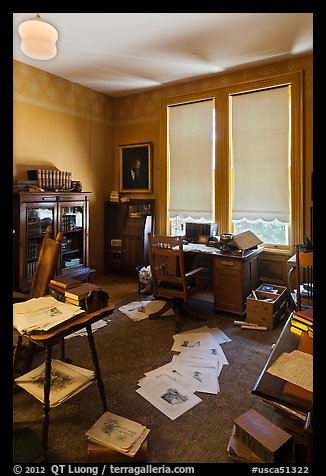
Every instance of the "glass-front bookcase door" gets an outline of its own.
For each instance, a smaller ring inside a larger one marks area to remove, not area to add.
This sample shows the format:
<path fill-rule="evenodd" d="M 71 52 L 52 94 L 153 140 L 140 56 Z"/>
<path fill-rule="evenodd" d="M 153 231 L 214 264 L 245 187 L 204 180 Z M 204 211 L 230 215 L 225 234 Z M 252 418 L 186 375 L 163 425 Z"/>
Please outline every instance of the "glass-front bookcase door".
<path fill-rule="evenodd" d="M 86 216 L 84 203 L 77 202 L 73 203 L 69 203 L 61 202 L 59 208 L 59 224 L 60 230 L 63 234 L 61 257 L 61 272 L 65 273 L 79 267 L 85 265 L 85 252 L 86 248 L 85 239 Z"/>
<path fill-rule="evenodd" d="M 34 204 L 31 206 L 26 206 L 26 237 L 25 244 L 26 248 L 25 250 L 26 258 L 23 262 L 25 265 L 24 273 L 26 280 L 31 280 L 35 271 L 39 254 L 46 228 L 50 225 L 52 228 L 52 235 L 53 237 L 55 215 L 56 209 L 55 210 L 56 205 L 54 204 L 38 205 Z"/>

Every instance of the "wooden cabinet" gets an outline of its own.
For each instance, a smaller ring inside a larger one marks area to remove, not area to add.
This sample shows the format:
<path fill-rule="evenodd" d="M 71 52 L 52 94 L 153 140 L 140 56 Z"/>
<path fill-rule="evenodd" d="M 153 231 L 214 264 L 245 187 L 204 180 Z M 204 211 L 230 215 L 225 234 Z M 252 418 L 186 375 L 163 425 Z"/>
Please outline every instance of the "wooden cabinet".
<path fill-rule="evenodd" d="M 25 293 L 30 288 L 44 234 L 47 226 L 51 224 L 54 238 L 60 230 L 63 234 L 63 241 L 56 271 L 56 275 L 68 275 L 83 281 L 92 281 L 92 276 L 96 272 L 88 267 L 89 253 L 89 200 L 90 192 L 70 193 L 66 192 L 40 193 L 19 192 L 14 194 L 14 215 L 13 219 L 14 229 L 14 288 Z"/>
<path fill-rule="evenodd" d="M 154 200 L 150 199 L 131 199 L 127 202 L 112 202 L 106 201 L 105 206 L 104 266 L 105 273 L 113 270 L 126 271 L 136 271 L 137 266 L 146 266 L 149 264 L 148 253 L 148 233 L 154 231 Z"/>
<path fill-rule="evenodd" d="M 287 254 L 279 254 L 275 252 L 272 253 L 265 250 L 259 257 L 259 263 L 258 267 L 260 280 L 262 282 L 285 286 L 288 284 L 288 267 L 287 262 L 290 256 Z"/>
<path fill-rule="evenodd" d="M 261 250 L 255 250 L 243 257 L 224 254 L 220 253 L 213 256 L 213 275 L 214 291 L 214 309 L 234 313 L 242 316 L 246 311 L 246 297 L 250 294 L 252 289 L 256 289 L 258 285 L 258 274 L 257 270 L 258 256 Z"/>

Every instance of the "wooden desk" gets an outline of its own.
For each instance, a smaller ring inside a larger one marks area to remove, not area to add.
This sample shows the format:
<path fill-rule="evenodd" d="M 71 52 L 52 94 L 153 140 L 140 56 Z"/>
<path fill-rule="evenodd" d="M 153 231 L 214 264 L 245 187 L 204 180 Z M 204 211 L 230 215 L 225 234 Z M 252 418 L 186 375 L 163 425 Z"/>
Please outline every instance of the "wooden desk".
<path fill-rule="evenodd" d="M 212 275 L 212 281 L 214 297 L 214 310 L 219 311 L 229 312 L 239 316 L 242 318 L 246 311 L 246 299 L 253 289 L 256 289 L 258 285 L 258 257 L 264 248 L 259 248 L 249 251 L 242 255 L 238 255 L 231 253 L 223 253 L 217 248 L 206 247 L 201 244 L 200 251 L 190 248 L 190 251 L 184 245 L 185 266 L 187 270 L 192 268 L 195 262 L 195 267 L 202 266 L 208 270 L 208 274 Z M 192 254 L 194 257 L 187 257 Z M 192 260 L 192 266 L 189 264 Z"/>
<path fill-rule="evenodd" d="M 104 412 L 108 410 L 103 382 L 101 374 L 96 349 L 91 326 L 99 320 L 113 313 L 115 306 L 113 303 L 108 306 L 89 314 L 86 313 L 78 315 L 74 318 L 58 326 L 54 329 L 47 332 L 28 335 L 23 336 L 32 342 L 45 348 L 46 353 L 45 364 L 44 390 L 43 411 L 42 444 L 45 449 L 47 447 L 49 424 L 50 400 L 51 374 L 52 346 L 60 342 L 65 337 L 81 329 L 86 327 L 90 349 L 94 366 L 95 376 L 103 406 Z M 15 367 L 18 360 L 22 339 L 20 338 L 17 343 L 17 347 L 14 359 L 14 375 L 15 373 Z"/>
<path fill-rule="evenodd" d="M 312 423 L 311 419 L 313 408 L 313 393 L 268 373 L 267 370 L 283 352 L 290 352 L 296 349 L 313 354 L 313 339 L 309 337 L 307 333 L 303 333 L 301 336 L 291 330 L 291 315 L 290 315 L 277 342 L 274 347 L 252 391 L 253 394 L 263 398 L 268 403 L 272 405 L 283 416 L 283 425 L 288 432 L 292 433 L 295 441 L 308 447 L 308 454 L 307 458 L 311 463 L 312 455 Z"/>

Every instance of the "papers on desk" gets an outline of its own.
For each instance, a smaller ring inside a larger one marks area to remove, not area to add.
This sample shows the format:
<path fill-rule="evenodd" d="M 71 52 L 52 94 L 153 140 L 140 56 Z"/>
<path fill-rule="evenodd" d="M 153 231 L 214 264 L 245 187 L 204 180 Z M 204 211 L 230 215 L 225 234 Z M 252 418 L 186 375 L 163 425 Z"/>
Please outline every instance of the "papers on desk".
<path fill-rule="evenodd" d="M 51 376 L 50 399 L 50 408 L 59 405 L 85 388 L 91 384 L 95 375 L 94 371 L 63 362 L 59 360 L 51 360 Z M 15 379 L 15 383 L 31 394 L 40 401 L 43 402 L 44 398 L 44 378 L 45 363 L 27 373 Z"/>
<path fill-rule="evenodd" d="M 310 354 L 296 350 L 289 353 L 283 353 L 278 358 L 267 370 L 268 373 L 299 386 L 309 391 L 313 392 L 313 356 Z"/>
<path fill-rule="evenodd" d="M 217 248 L 210 246 L 212 247 L 202 244 L 194 243 L 190 243 L 186 245 L 183 245 L 183 251 L 186 252 L 201 252 L 211 254 L 219 254 L 219 250 Z"/>
<path fill-rule="evenodd" d="M 76 316 L 76 315 L 86 312 L 78 306 L 62 302 L 57 300 L 51 296 L 43 296 L 45 297 L 33 298 L 24 302 L 13 304 L 13 324 L 15 329 L 22 334 L 48 331 L 60 324 Z"/>
<path fill-rule="evenodd" d="M 172 361 L 158 368 L 146 373 L 144 377 L 137 382 L 139 387 L 136 391 L 172 420 L 178 417 L 202 401 L 194 392 L 218 394 L 220 390 L 218 378 L 224 365 L 229 363 L 220 345 L 231 340 L 218 328 L 210 328 L 204 327 L 181 333 L 173 336 L 174 342 L 171 350 L 180 353 L 173 356 Z"/>

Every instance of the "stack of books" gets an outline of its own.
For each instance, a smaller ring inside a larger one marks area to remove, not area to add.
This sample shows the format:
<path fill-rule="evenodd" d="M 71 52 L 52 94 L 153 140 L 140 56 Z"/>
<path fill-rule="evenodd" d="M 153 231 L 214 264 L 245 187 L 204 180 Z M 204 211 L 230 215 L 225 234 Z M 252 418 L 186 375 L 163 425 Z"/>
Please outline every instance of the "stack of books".
<path fill-rule="evenodd" d="M 313 308 L 308 308 L 306 309 L 302 309 L 298 311 L 294 311 L 292 314 L 291 319 L 291 330 L 302 333 L 303 332 L 307 332 L 310 337 L 313 337 Z"/>
<path fill-rule="evenodd" d="M 292 457 L 293 447 L 293 437 L 289 434 L 268 420 L 254 409 L 251 409 L 246 412 L 235 419 L 232 434 L 227 448 L 229 456 L 237 461 L 255 463 L 269 463 L 290 462 Z"/>
<path fill-rule="evenodd" d="M 94 284 L 90 283 L 83 283 L 85 284 L 80 284 L 79 286 L 71 288 L 65 291 L 65 302 L 73 304 L 79 306 L 83 309 L 85 309 L 85 301 L 88 295 L 91 291 L 98 291 L 102 289 L 98 286 Z"/>
<path fill-rule="evenodd" d="M 120 201 L 119 192 L 117 191 L 111 191 L 110 196 L 110 202 L 118 202 Z"/>
<path fill-rule="evenodd" d="M 81 281 L 78 281 L 77 279 L 66 276 L 61 276 L 63 277 L 58 276 L 51 279 L 48 286 L 49 294 L 55 298 L 61 301 L 65 301 L 65 291 L 81 285 Z"/>
<path fill-rule="evenodd" d="M 71 190 L 72 172 L 68 171 L 53 170 L 43 169 L 36 169 L 34 170 L 28 170 L 27 173 L 29 180 L 37 181 L 37 185 L 41 188 L 46 191 L 65 190 Z"/>
<path fill-rule="evenodd" d="M 145 425 L 107 411 L 102 415 L 86 433 L 89 441 L 98 445 L 109 449 L 130 457 L 134 457 L 144 443 L 150 431 Z"/>

